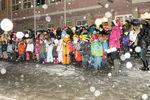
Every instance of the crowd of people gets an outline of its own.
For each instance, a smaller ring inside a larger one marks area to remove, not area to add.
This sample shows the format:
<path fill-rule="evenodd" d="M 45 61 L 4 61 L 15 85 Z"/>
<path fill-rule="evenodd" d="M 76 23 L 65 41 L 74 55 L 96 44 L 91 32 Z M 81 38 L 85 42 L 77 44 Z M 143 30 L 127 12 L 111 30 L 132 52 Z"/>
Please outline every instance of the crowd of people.
<path fill-rule="evenodd" d="M 143 64 L 143 68 L 142 66 L 141 70 L 145 71 L 149 70 L 148 66 L 148 62 L 146 58 L 146 54 L 148 46 L 148 42 L 149 40 L 147 38 L 150 33 L 150 30 L 147 25 L 143 24 L 137 25 L 131 25 L 130 29 L 126 25 L 122 26 L 119 20 L 113 20 L 112 24 L 112 28 L 110 29 L 107 27 L 103 27 L 102 25 L 98 26 L 98 29 L 94 24 L 89 27 L 81 26 L 83 27 L 75 27 L 71 28 L 67 27 L 54 29 L 45 31 L 41 31 L 37 32 L 35 37 L 33 32 L 30 31 L 24 32 L 24 36 L 22 38 L 18 37 L 16 32 L 9 34 L 5 32 L 4 33 L 0 35 L 0 58 L 5 59 L 14 59 L 17 61 L 32 61 L 44 63 L 52 63 L 57 64 L 61 63 L 66 65 L 67 64 L 73 64 L 77 66 L 82 66 L 86 68 L 90 68 L 90 67 L 94 66 L 95 70 L 99 70 L 108 63 L 108 57 L 110 57 L 113 62 L 114 66 L 114 68 L 112 71 L 113 74 L 118 74 L 120 63 L 119 65 L 120 61 L 119 51 L 121 50 L 125 53 L 126 52 L 130 52 L 129 48 L 135 50 L 133 49 L 137 46 L 141 47 L 141 51 L 140 54 Z"/>

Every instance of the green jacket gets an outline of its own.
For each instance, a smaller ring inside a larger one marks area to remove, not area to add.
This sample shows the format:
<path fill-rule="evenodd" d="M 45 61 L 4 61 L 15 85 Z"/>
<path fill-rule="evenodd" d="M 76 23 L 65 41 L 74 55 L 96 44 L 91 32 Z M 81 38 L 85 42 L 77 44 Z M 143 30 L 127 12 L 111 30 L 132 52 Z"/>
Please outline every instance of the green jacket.
<path fill-rule="evenodd" d="M 91 55 L 97 57 L 99 57 L 103 55 L 102 50 L 102 44 L 100 42 L 96 41 L 94 41 L 91 46 Z"/>
<path fill-rule="evenodd" d="M 39 53 L 42 54 L 46 53 L 46 44 L 44 42 L 43 44 L 39 44 Z"/>

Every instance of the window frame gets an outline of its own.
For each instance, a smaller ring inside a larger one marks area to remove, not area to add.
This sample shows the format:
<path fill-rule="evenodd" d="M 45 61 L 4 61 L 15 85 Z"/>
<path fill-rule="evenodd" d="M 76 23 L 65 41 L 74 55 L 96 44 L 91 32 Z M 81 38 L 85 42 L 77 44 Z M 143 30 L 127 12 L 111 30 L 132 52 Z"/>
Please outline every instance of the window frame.
<path fill-rule="evenodd" d="M 66 21 L 66 25 L 66 26 L 70 27 L 72 27 L 72 21 Z M 68 25 L 67 23 L 71 23 L 71 26 Z"/>
<path fill-rule="evenodd" d="M 15 2 L 14 5 L 12 1 L 12 5 L 11 8 L 12 6 L 12 11 L 14 11 L 18 11 L 20 9 L 20 5 L 19 0 L 13 0 L 11 0 Z M 18 6 L 18 9 L 16 10 L 16 8 L 15 9 L 15 10 L 13 10 L 13 7 L 16 7 L 17 6 Z M 16 2 L 18 1 L 18 3 Z"/>
<path fill-rule="evenodd" d="M 54 27 L 53 23 L 49 23 L 47 23 L 47 28 L 47 29 L 51 29 L 50 30 L 54 28 Z M 49 25 L 49 24 L 53 27 L 50 28 L 48 27 Z"/>
<path fill-rule="evenodd" d="M 82 25 L 82 22 L 85 21 L 86 21 L 87 24 L 87 20 L 82 19 L 82 20 L 76 20 L 76 27 L 77 26 L 86 26 L 86 24 L 84 25 Z M 77 25 L 78 21 L 81 21 L 81 25 L 78 25 L 78 23 Z"/>
<path fill-rule="evenodd" d="M 125 24 L 127 19 L 126 18 L 128 15 L 130 19 L 131 16 L 132 18 L 132 14 L 127 14 L 123 15 L 119 15 L 115 16 L 115 20 L 120 17 L 121 18 L 124 20 L 122 22 L 120 21 L 123 26 Z"/>
<path fill-rule="evenodd" d="M 36 1 L 36 7 L 42 6 L 42 5 L 46 4 L 46 0 L 45 0 L 44 4 L 40 3 L 38 6 L 37 3 L 38 5 L 37 0 Z M 44 0 L 40 0 L 40 2 L 42 1 Z"/>
<path fill-rule="evenodd" d="M 44 24 L 37 24 L 36 26 L 36 30 L 43 30 L 44 26 Z M 38 28 L 39 25 L 42 25 L 42 28 Z"/>
<path fill-rule="evenodd" d="M 31 7 L 32 5 L 32 0 L 27 0 L 25 3 L 24 1 L 24 0 L 22 2 L 22 9 L 24 10 L 33 8 Z M 30 7 L 24 8 L 24 4 L 26 3 L 30 3 L 31 4 Z"/>
<path fill-rule="evenodd" d="M 54 3 L 51 3 L 51 0 L 48 0 L 48 4 L 51 5 L 53 5 L 57 3 L 58 4 L 62 2 L 62 0 L 58 1 L 56 1 L 54 0 Z"/>

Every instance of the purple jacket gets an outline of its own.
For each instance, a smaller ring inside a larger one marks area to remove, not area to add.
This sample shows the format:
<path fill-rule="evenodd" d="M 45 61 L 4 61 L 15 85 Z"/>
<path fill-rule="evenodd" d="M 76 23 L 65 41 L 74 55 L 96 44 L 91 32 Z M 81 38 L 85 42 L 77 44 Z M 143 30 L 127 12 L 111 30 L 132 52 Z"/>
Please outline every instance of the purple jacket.
<path fill-rule="evenodd" d="M 112 31 L 110 35 L 109 44 L 109 48 L 114 48 L 112 47 L 120 48 L 120 39 L 119 41 L 120 37 L 121 33 L 122 35 L 122 29 L 121 31 L 120 27 L 116 26 L 113 26 L 112 29 Z"/>

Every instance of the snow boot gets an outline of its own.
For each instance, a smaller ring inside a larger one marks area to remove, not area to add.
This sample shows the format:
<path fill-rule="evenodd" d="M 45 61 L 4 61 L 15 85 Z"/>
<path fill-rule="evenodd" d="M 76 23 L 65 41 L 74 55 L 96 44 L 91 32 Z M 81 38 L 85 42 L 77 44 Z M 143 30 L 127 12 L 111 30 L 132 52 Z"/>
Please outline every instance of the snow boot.
<path fill-rule="evenodd" d="M 112 71 L 112 75 L 118 75 L 120 66 L 119 63 L 120 62 L 119 59 L 116 59 L 112 62 L 114 62 L 114 69 Z"/>
<path fill-rule="evenodd" d="M 140 70 L 144 71 L 148 71 L 149 70 L 148 65 L 148 61 L 147 60 L 145 61 L 142 60 L 144 67 L 140 68 Z"/>

